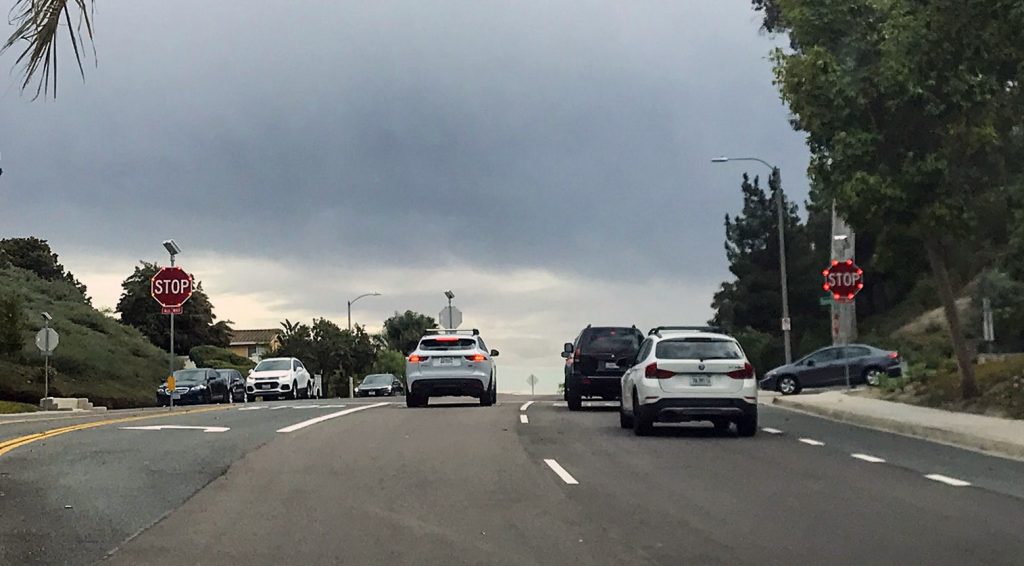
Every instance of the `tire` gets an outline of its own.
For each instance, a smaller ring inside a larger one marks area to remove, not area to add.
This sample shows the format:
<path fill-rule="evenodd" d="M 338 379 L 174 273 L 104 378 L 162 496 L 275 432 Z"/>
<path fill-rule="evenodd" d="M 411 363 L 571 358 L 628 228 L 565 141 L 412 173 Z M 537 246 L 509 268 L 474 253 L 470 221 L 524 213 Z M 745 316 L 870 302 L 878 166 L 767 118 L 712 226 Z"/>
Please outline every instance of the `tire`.
<path fill-rule="evenodd" d="M 572 392 L 567 393 L 567 404 L 570 411 L 577 411 L 581 410 L 582 406 L 582 398 L 580 394 Z"/>
<path fill-rule="evenodd" d="M 495 386 L 492 380 L 488 388 L 481 396 L 479 400 L 480 405 L 486 407 L 492 406 L 494 403 L 494 396 Z"/>
<path fill-rule="evenodd" d="M 752 437 L 756 435 L 758 427 L 758 420 L 756 414 L 754 416 L 741 419 L 736 421 L 737 431 L 739 437 Z"/>
<path fill-rule="evenodd" d="M 225 404 L 233 404 L 234 402 L 234 398 L 233 393 L 229 387 L 226 391 L 224 401 Z"/>
<path fill-rule="evenodd" d="M 313 399 L 314 397 L 313 385 L 311 381 L 310 380 L 307 384 L 305 398 L 308 399 Z"/>
<path fill-rule="evenodd" d="M 295 400 L 299 399 L 299 395 L 297 386 L 297 382 L 293 382 L 291 390 L 290 395 L 289 394 L 291 400 Z"/>
<path fill-rule="evenodd" d="M 714 429 L 716 432 L 723 433 L 728 431 L 731 425 L 730 421 L 723 419 L 717 419 L 713 421 Z"/>
<path fill-rule="evenodd" d="M 241 403 L 246 404 L 250 402 L 249 396 L 248 395 L 247 390 L 243 389 Z"/>
<path fill-rule="evenodd" d="M 784 395 L 792 395 L 799 394 L 802 390 L 799 380 L 795 377 L 786 375 L 788 376 L 782 376 L 778 378 L 777 387 L 778 391 Z"/>
<path fill-rule="evenodd" d="M 408 408 L 425 407 L 428 405 L 428 397 L 420 395 L 408 394 L 406 397 L 406 404 Z"/>
<path fill-rule="evenodd" d="M 631 429 L 633 426 L 633 418 L 630 416 L 625 414 L 624 407 L 620 404 L 619 416 L 620 418 L 620 427 L 623 429 Z"/>
<path fill-rule="evenodd" d="M 213 398 L 212 391 L 210 391 L 208 387 L 205 402 L 205 404 L 213 404 Z"/>
<path fill-rule="evenodd" d="M 644 417 L 640 409 L 636 392 L 634 390 L 633 397 L 633 416 L 632 421 L 634 434 L 637 436 L 650 436 L 653 432 L 653 420 L 649 418 Z"/>
<path fill-rule="evenodd" d="M 876 368 L 869 368 L 864 371 L 863 376 L 865 383 L 869 386 L 875 387 L 879 386 L 881 378 L 883 372 L 882 372 Z"/>

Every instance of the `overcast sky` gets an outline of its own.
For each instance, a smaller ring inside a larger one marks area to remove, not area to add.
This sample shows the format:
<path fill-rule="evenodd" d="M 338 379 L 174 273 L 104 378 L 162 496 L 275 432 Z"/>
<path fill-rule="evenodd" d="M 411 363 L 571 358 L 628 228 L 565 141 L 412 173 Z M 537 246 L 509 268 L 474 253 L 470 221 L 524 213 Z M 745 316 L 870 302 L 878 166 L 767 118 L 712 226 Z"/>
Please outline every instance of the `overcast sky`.
<path fill-rule="evenodd" d="M 723 216 L 739 209 L 742 172 L 761 173 L 756 164 L 711 164 L 713 155 L 756 155 L 781 166 L 787 191 L 799 202 L 806 198 L 807 151 L 773 85 L 769 51 L 781 42 L 759 33 L 759 19 L 746 0 L 713 0 L 570 2 L 386 1 L 98 0 L 95 15 L 97 66 L 89 64 L 83 84 L 68 50 L 62 51 L 59 98 L 34 101 L 19 92 L 17 72 L 0 75 L 0 237 L 35 235 L 49 240 L 64 263 L 87 284 L 97 306 L 114 306 L 122 281 L 139 259 L 165 261 L 160 242 L 173 237 L 184 249 L 179 262 L 204 283 L 219 316 L 241 327 L 274 327 L 282 320 L 328 317 L 345 326 L 346 300 L 370 290 L 384 294 L 358 302 L 353 318 L 375 330 L 391 312 L 412 309 L 436 316 L 448 287 L 454 290 L 467 327 L 479 327 L 500 357 L 501 390 L 526 390 L 525 375 L 537 373 L 544 391 L 561 379 L 560 347 L 587 324 L 701 324 L 710 317 L 712 293 L 728 275 L 723 249 Z M 0 56 L 0 69 L 12 70 L 15 53 Z"/>

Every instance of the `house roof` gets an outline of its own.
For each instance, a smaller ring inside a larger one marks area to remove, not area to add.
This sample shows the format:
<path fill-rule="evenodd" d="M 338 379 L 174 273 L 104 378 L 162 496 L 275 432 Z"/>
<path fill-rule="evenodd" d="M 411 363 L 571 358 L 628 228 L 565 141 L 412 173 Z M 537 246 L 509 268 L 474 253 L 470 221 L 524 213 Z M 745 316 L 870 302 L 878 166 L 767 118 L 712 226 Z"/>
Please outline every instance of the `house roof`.
<path fill-rule="evenodd" d="M 249 330 L 233 330 L 230 334 L 230 345 L 251 345 L 270 344 L 276 338 L 280 336 L 281 331 L 276 329 L 253 329 Z"/>

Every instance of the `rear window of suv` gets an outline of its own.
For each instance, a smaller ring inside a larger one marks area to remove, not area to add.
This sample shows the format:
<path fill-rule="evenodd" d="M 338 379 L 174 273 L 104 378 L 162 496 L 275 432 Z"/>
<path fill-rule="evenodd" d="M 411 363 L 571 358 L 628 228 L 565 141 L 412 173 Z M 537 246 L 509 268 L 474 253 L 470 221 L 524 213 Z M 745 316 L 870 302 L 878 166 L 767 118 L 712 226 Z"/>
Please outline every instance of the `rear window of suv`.
<path fill-rule="evenodd" d="M 643 336 L 633 328 L 591 328 L 586 331 L 580 341 L 580 349 L 585 353 L 611 353 L 618 356 L 635 354 L 638 350 Z"/>
<path fill-rule="evenodd" d="M 431 351 L 463 350 L 476 348 L 477 344 L 476 340 L 471 338 L 464 338 L 452 339 L 439 338 L 435 339 L 423 339 L 420 345 L 420 350 Z"/>
<path fill-rule="evenodd" d="M 735 341 L 709 338 L 687 338 L 685 339 L 672 339 L 660 341 L 656 348 L 656 358 L 667 360 L 713 360 L 717 359 L 736 360 L 743 359 L 743 353 Z"/>

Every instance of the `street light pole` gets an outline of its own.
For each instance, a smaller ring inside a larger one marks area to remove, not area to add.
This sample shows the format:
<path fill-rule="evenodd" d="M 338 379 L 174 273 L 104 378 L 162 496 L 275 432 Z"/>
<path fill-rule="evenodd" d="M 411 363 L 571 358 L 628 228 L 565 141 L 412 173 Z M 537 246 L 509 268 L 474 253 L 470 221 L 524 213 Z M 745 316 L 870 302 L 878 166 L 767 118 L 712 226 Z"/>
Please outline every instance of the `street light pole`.
<path fill-rule="evenodd" d="M 354 299 L 350 300 L 347 304 L 348 308 L 348 329 L 350 333 L 352 329 L 351 313 L 352 311 L 352 305 L 356 302 L 362 298 L 370 296 L 380 296 L 381 294 L 377 292 L 373 292 L 371 293 L 367 293 L 359 296 Z"/>
<path fill-rule="evenodd" d="M 731 158 L 726 156 L 712 159 L 713 163 L 724 163 L 732 161 L 756 161 L 771 169 L 772 179 L 777 187 L 776 196 L 777 213 L 778 219 L 779 261 L 781 291 L 782 313 L 781 327 L 783 332 L 785 355 L 785 361 L 787 365 L 792 362 L 791 333 L 791 324 L 788 295 L 788 281 L 786 259 L 785 234 L 784 223 L 785 219 L 784 208 L 784 199 L 781 181 L 781 173 L 780 169 L 759 158 L 753 157 Z"/>

